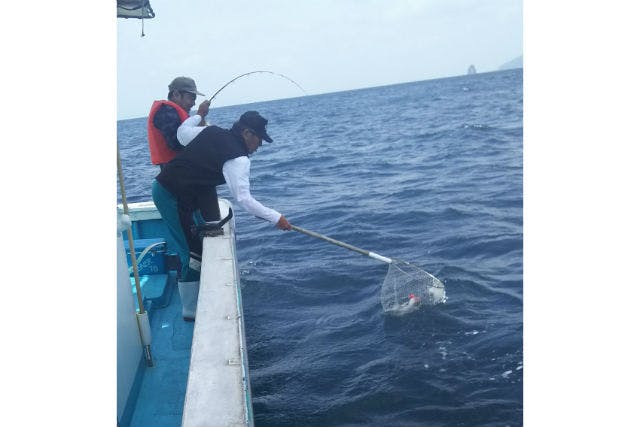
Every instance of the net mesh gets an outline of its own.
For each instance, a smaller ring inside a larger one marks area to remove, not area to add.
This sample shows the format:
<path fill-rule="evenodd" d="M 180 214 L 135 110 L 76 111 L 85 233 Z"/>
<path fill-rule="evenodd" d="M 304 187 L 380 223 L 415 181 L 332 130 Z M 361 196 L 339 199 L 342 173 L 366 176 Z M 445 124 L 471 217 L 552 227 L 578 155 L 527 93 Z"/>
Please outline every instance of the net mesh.
<path fill-rule="evenodd" d="M 403 261 L 394 260 L 388 267 L 388 271 L 382 286 L 381 293 L 381 302 L 384 312 L 394 314 L 402 314 L 418 309 L 421 305 L 426 304 L 435 305 L 446 301 L 446 296 L 444 286 L 442 282 L 434 276 L 418 267 Z"/>

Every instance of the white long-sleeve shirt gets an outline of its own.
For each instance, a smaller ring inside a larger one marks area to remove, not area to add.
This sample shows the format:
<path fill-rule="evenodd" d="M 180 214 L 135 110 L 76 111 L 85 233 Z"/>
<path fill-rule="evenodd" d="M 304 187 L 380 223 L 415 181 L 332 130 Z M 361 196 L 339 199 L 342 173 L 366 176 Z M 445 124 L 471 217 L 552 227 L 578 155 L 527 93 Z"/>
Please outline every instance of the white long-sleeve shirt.
<path fill-rule="evenodd" d="M 223 166 L 222 173 L 227 183 L 232 196 L 238 205 L 252 215 L 265 219 L 275 224 L 281 217 L 280 213 L 263 205 L 254 198 L 250 192 L 250 170 L 251 160 L 246 156 L 242 156 L 226 161 Z M 185 120 L 178 129 L 177 134 L 177 138 L 182 145 L 186 146 L 206 127 L 198 125 L 203 118 L 197 114 Z"/>
<path fill-rule="evenodd" d="M 268 220 L 273 223 L 277 223 L 281 216 L 279 212 L 265 206 L 252 197 L 250 190 L 250 183 L 249 181 L 251 160 L 246 156 L 242 156 L 226 161 L 223 166 L 223 174 L 228 185 L 230 191 L 235 200 L 241 207 L 254 216 Z"/>
<path fill-rule="evenodd" d="M 177 138 L 181 145 L 186 146 L 207 126 L 198 126 L 202 119 L 200 115 L 196 114 L 186 119 L 179 127 L 177 131 Z"/>

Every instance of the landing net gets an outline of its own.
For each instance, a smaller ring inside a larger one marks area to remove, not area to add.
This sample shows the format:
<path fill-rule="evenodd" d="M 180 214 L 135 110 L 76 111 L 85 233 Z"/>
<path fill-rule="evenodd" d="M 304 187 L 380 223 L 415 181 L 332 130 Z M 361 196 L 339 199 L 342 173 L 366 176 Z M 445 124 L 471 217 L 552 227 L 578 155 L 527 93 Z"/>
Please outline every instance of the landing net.
<path fill-rule="evenodd" d="M 446 302 L 446 297 L 444 285 L 439 279 L 427 272 L 413 265 L 403 261 L 395 260 L 389 265 L 388 271 L 382 286 L 381 293 L 381 303 L 385 313 L 396 314 L 400 315 L 417 309 L 424 304 L 433 305 Z"/>

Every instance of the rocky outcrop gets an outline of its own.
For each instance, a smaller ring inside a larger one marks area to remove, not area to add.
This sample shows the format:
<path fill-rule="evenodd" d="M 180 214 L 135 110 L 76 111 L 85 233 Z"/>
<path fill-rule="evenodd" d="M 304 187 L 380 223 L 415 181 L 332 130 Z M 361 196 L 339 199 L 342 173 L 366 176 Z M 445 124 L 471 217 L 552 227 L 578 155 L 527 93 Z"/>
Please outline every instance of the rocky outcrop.
<path fill-rule="evenodd" d="M 523 68 L 523 55 L 520 56 L 506 63 L 499 67 L 499 70 L 504 70 L 518 68 Z"/>

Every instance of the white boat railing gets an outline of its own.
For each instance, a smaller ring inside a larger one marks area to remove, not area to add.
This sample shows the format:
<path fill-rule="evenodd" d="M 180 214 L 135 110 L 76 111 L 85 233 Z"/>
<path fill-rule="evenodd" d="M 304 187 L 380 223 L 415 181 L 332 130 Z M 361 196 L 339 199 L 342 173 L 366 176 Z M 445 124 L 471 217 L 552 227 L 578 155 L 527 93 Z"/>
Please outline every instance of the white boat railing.
<path fill-rule="evenodd" d="M 183 427 L 206 426 L 242 426 L 253 425 L 253 418 L 251 409 L 250 390 L 244 333 L 239 277 L 235 249 L 234 219 L 223 226 L 224 235 L 204 238 L 200 287 L 191 352 L 191 359 L 182 422 Z M 229 209 L 229 203 L 220 199 L 220 210 L 223 217 Z"/>

